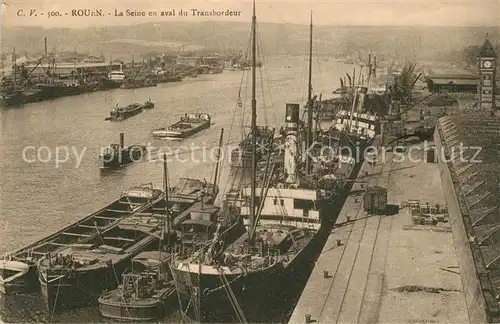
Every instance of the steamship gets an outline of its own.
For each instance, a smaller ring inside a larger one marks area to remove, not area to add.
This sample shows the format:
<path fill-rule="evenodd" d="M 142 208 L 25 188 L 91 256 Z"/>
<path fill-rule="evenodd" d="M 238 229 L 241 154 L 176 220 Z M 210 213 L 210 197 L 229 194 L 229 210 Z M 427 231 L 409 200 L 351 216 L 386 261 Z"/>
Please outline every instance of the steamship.
<path fill-rule="evenodd" d="M 335 216 L 342 206 L 342 200 L 348 192 L 347 183 L 358 165 L 354 159 L 337 156 L 311 158 L 300 144 L 304 138 L 312 143 L 312 126 L 305 128 L 299 118 L 300 104 L 287 104 L 284 137 L 284 155 L 274 155 L 269 152 L 263 178 L 257 183 L 257 163 L 263 156 L 257 153 L 259 129 L 255 126 L 256 107 L 252 104 L 252 144 L 249 151 L 252 171 L 250 188 L 227 193 L 225 204 L 236 207 L 248 230 L 225 249 L 218 251 L 206 249 L 188 257 L 176 259 L 171 268 L 181 302 L 181 308 L 197 322 L 262 322 L 262 315 L 278 306 L 276 296 L 284 286 L 297 281 L 302 276 L 307 275 L 317 256 L 318 247 L 325 243 L 327 236 L 335 221 Z M 255 10 L 251 29 L 255 33 Z M 308 115 L 308 125 L 312 125 L 312 114 Z M 253 54 L 253 69 L 257 68 Z M 313 102 L 310 92 L 308 104 Z M 306 130 L 308 135 L 300 134 Z"/>
<path fill-rule="evenodd" d="M 356 92 L 355 98 L 351 109 L 343 109 L 337 112 L 333 125 L 325 133 L 323 137 L 323 143 L 338 149 L 338 154 L 342 156 L 349 156 L 354 158 L 359 162 L 363 160 L 364 156 L 364 152 L 373 141 L 376 135 L 381 133 L 381 122 L 377 114 L 370 112 L 365 109 L 365 103 L 367 96 L 368 88 L 364 86 L 359 86 Z"/>
<path fill-rule="evenodd" d="M 265 308 L 272 305 L 272 301 L 262 296 L 272 297 L 287 280 L 296 278 L 304 274 L 315 260 L 317 247 L 325 242 L 328 231 L 334 223 L 335 210 L 341 208 L 341 195 L 345 183 L 342 179 L 350 177 L 355 165 L 353 160 L 343 166 L 337 165 L 335 174 L 326 174 L 318 181 L 310 182 L 299 167 L 298 129 L 300 108 L 298 104 L 287 104 L 286 121 L 286 145 L 283 163 L 285 167 L 284 172 L 271 172 L 261 187 L 255 187 L 257 206 L 252 206 L 251 188 L 244 188 L 235 199 L 227 198 L 227 203 L 237 208 L 248 230 L 225 250 L 218 253 L 205 251 L 174 262 L 172 270 L 181 299 L 187 302 L 196 290 L 204 292 L 200 298 L 199 314 L 195 315 L 200 322 L 220 321 L 224 318 L 234 322 L 234 310 L 230 307 L 221 307 L 221 305 L 230 305 L 236 301 L 242 312 L 236 316 L 257 316 L 246 319 L 253 322 L 261 319 L 251 310 Z M 221 285 L 229 285 L 232 295 L 221 289 Z"/>

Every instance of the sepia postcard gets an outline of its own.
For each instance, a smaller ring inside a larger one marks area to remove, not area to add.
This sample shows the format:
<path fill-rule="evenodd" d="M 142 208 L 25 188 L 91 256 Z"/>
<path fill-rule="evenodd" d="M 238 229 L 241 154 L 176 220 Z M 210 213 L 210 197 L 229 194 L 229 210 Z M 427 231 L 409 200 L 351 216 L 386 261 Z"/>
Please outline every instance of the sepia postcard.
<path fill-rule="evenodd" d="M 142 0 L 1 0 L 0 57 L 0 323 L 321 323 L 500 323 L 500 2 L 496 0 Z"/>

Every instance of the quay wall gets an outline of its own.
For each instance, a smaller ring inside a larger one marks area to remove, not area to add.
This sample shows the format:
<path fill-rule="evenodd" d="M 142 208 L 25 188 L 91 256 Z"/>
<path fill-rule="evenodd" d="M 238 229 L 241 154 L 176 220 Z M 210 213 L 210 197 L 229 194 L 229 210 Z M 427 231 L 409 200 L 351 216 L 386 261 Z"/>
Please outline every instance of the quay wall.
<path fill-rule="evenodd" d="M 434 138 L 438 160 L 441 179 L 448 210 L 450 222 L 459 268 L 470 323 L 486 323 L 491 322 L 486 311 L 487 307 L 477 267 L 466 229 L 466 222 L 468 219 L 467 211 L 463 211 L 456 193 L 456 187 L 447 162 L 443 160 L 443 152 L 442 144 L 444 140 L 441 135 L 439 127 L 436 127 Z"/>

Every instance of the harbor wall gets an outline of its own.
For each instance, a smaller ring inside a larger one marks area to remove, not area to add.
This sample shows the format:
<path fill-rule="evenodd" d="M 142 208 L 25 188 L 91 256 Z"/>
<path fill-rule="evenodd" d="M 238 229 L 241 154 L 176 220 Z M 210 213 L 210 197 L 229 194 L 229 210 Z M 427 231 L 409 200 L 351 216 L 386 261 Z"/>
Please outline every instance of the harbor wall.
<path fill-rule="evenodd" d="M 456 189 L 448 164 L 443 160 L 444 156 L 442 145 L 444 141 L 440 133 L 439 127 L 435 127 L 434 140 L 436 146 L 440 173 L 443 189 L 447 205 L 456 254 L 458 259 L 459 270 L 466 302 L 469 319 L 469 323 L 486 323 L 490 322 L 486 311 L 487 307 L 478 271 L 471 246 L 466 229 L 466 219 L 468 219 L 467 211 L 462 211 L 459 200 L 456 193 Z"/>

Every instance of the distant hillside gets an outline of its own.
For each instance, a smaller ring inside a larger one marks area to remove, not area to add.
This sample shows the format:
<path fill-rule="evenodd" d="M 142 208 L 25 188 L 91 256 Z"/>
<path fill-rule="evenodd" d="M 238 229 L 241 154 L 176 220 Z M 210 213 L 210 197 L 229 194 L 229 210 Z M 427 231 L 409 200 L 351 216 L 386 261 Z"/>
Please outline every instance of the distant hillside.
<path fill-rule="evenodd" d="M 159 52 L 178 51 L 181 43 L 185 45 L 184 50 L 202 50 L 222 53 L 246 51 L 249 41 L 250 23 L 226 22 L 168 22 L 164 23 L 148 23 L 127 26 L 95 27 L 85 29 L 26 27 L 3 28 L 3 50 L 9 53 L 14 46 L 17 53 L 43 53 L 43 38 L 47 36 L 49 52 L 54 48 L 58 51 L 74 51 L 76 45 L 78 52 L 87 52 L 94 55 L 126 56 L 132 53 L 139 55 L 143 53 L 155 51 Z M 458 50 L 468 46 L 481 44 L 487 32 L 491 35 L 500 35 L 498 28 L 416 27 L 365 27 L 359 26 L 349 27 L 319 26 L 314 29 L 315 54 L 320 55 L 343 55 L 357 52 L 396 53 L 401 57 L 411 57 L 425 59 L 445 58 Z M 257 26 L 265 55 L 303 55 L 308 49 L 309 27 L 304 25 L 261 23 Z"/>

